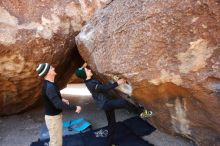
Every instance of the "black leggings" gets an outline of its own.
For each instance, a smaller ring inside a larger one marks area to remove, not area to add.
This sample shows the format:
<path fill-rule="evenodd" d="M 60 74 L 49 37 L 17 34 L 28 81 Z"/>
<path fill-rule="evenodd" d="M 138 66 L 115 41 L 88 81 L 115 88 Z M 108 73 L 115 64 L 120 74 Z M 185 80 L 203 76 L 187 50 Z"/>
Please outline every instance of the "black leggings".
<path fill-rule="evenodd" d="M 114 133 L 115 133 L 116 124 L 115 111 L 114 111 L 115 109 L 124 108 L 130 105 L 131 104 L 127 101 L 123 99 L 112 99 L 114 100 L 110 100 L 105 103 L 103 107 L 104 110 L 107 118 L 108 124 L 108 135 L 107 139 L 106 144 L 105 146 L 111 146 L 113 142 Z"/>

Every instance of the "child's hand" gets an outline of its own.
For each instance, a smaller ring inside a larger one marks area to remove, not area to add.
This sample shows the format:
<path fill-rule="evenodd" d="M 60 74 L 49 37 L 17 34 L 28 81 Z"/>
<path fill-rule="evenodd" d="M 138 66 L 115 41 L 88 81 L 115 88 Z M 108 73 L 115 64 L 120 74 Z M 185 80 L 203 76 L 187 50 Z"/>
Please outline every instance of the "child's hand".
<path fill-rule="evenodd" d="M 126 80 L 124 79 L 120 79 L 117 81 L 118 85 L 125 84 L 126 82 Z"/>

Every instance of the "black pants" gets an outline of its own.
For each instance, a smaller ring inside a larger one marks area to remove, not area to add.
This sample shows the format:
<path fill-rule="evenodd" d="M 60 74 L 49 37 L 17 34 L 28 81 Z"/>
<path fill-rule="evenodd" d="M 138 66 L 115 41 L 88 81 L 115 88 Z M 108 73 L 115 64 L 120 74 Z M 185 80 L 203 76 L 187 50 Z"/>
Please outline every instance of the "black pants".
<path fill-rule="evenodd" d="M 114 111 L 115 109 L 124 108 L 128 106 L 129 106 L 133 105 L 127 101 L 123 99 L 112 99 L 114 100 L 110 100 L 105 103 L 103 107 L 104 110 L 107 118 L 108 124 L 108 135 L 107 139 L 106 144 L 105 146 L 111 146 L 112 144 L 115 131 L 116 125 L 115 111 Z"/>

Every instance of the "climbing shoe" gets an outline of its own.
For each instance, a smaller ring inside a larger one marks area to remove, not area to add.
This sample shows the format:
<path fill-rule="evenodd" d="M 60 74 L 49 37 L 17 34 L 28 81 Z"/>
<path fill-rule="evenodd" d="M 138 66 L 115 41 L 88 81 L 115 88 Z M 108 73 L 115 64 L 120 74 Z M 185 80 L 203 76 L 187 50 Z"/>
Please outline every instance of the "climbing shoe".
<path fill-rule="evenodd" d="M 139 117 L 143 119 L 146 118 L 151 117 L 153 114 L 153 112 L 149 110 L 145 110 L 138 116 L 141 116 Z"/>

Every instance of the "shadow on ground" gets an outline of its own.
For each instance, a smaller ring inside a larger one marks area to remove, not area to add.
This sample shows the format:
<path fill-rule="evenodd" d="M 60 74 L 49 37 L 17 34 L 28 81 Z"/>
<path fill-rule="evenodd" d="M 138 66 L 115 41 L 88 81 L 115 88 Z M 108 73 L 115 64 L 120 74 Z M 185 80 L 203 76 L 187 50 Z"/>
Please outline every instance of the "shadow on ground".
<path fill-rule="evenodd" d="M 44 122 L 43 113 L 43 109 L 42 105 L 38 105 L 38 106 L 31 110 L 21 114 L 10 116 L 4 117 L 0 117 L 0 145 L 3 146 L 26 146 L 30 145 L 30 143 L 37 140 L 38 138 L 39 130 L 42 125 Z M 105 115 L 103 111 L 99 110 L 93 102 L 94 101 L 90 101 L 89 103 L 83 105 L 83 109 L 81 113 L 82 114 L 77 114 L 72 111 L 64 111 L 63 114 L 63 119 L 65 120 L 69 120 L 73 118 L 76 118 L 83 117 L 87 120 L 90 121 L 95 129 L 101 127 L 106 126 L 107 121 L 106 123 Z M 191 141 L 178 137 L 174 137 L 161 132 L 157 130 L 150 135 L 142 137 L 151 143 L 157 146 L 195 146 Z M 117 110 L 116 113 L 117 121 L 122 121 L 131 117 L 136 116 L 132 113 L 127 112 L 127 110 Z"/>

